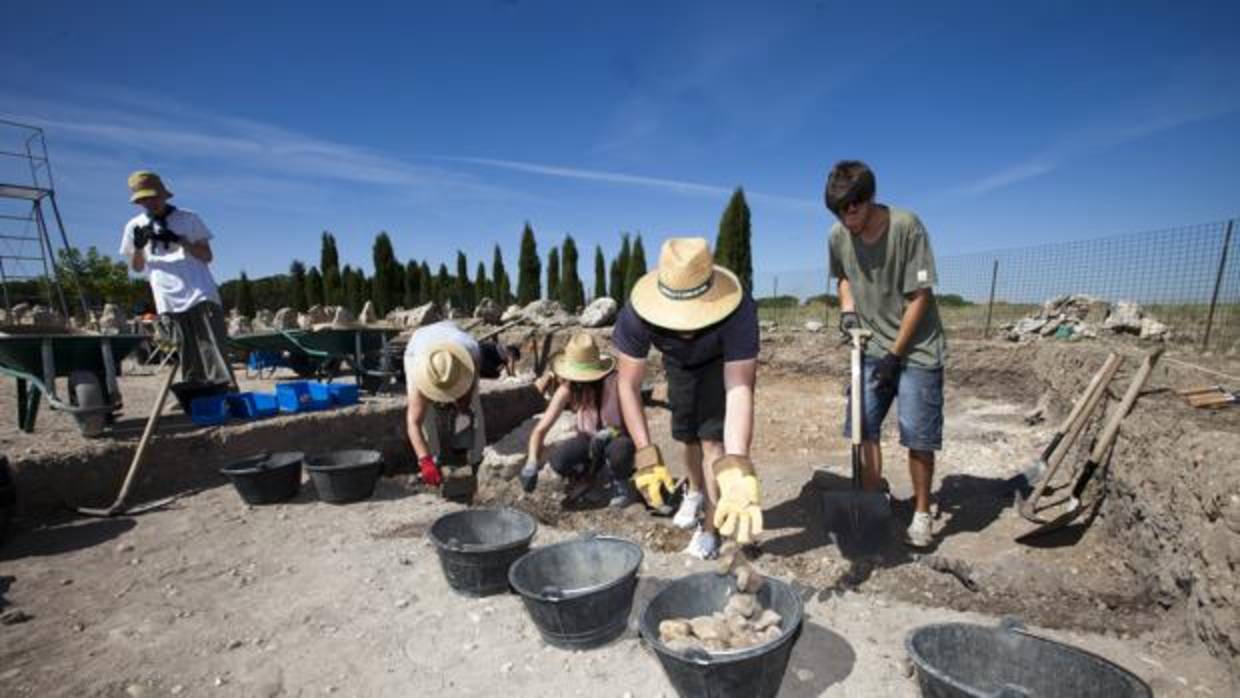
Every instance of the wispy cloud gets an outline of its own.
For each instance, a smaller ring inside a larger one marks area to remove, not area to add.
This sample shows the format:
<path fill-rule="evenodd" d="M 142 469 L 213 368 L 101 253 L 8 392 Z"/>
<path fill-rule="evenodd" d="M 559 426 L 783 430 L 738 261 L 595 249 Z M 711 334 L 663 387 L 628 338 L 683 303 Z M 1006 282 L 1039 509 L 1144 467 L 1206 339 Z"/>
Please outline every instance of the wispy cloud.
<path fill-rule="evenodd" d="M 715 197 L 726 197 L 731 195 L 732 189 L 726 187 L 672 179 L 555 165 L 491 158 L 447 156 L 441 156 L 436 159 L 453 162 L 499 168 L 514 171 L 556 177 L 652 188 L 679 194 L 704 195 Z M 797 209 L 817 209 L 818 203 L 810 200 L 758 192 L 746 191 L 746 197 L 751 200 L 762 201 Z"/>

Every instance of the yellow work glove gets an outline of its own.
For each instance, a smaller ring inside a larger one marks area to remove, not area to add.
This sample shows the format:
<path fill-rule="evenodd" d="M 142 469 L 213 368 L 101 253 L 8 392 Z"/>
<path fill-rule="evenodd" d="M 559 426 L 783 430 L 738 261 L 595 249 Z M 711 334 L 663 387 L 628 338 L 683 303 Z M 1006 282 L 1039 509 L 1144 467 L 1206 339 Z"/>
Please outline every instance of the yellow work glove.
<path fill-rule="evenodd" d="M 739 544 L 752 543 L 752 536 L 763 532 L 763 517 L 759 502 L 760 498 L 758 482 L 751 463 L 748 458 L 741 456 L 726 456 L 716 461 L 713 467 L 720 498 L 714 511 L 714 523 L 723 537 L 734 537 Z"/>
<path fill-rule="evenodd" d="M 675 486 L 666 467 L 663 462 L 660 450 L 654 444 L 636 451 L 634 458 L 635 473 L 632 478 L 632 482 L 648 505 L 656 509 L 662 509 L 665 504 L 665 497 L 673 491 Z"/>

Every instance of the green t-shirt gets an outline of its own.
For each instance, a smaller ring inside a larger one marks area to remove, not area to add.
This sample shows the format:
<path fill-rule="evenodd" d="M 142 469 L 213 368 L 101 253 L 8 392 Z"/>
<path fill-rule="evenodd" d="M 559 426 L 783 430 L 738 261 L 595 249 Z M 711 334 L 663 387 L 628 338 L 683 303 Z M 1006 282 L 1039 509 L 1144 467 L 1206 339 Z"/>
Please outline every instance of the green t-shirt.
<path fill-rule="evenodd" d="M 829 235 L 829 268 L 832 276 L 849 280 L 857 314 L 863 328 L 874 333 L 867 346 L 867 354 L 877 357 L 884 355 L 895 342 L 907 303 L 905 296 L 919 289 L 931 289 L 938 280 L 927 231 L 915 214 L 888 206 L 890 220 L 887 232 L 874 245 L 866 245 L 836 221 Z M 910 365 L 926 368 L 937 368 L 943 366 L 946 356 L 946 341 L 936 302 L 931 295 L 931 305 L 914 335 L 906 358 Z"/>

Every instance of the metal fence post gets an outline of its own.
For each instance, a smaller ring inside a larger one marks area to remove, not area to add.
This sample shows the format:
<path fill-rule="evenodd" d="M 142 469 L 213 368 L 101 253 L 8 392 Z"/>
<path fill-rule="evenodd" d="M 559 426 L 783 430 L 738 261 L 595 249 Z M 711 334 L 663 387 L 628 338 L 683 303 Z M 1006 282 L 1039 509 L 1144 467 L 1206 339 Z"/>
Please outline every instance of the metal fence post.
<path fill-rule="evenodd" d="M 1203 351 L 1208 349 L 1216 305 L 1227 260 L 1235 219 L 1228 221 L 1225 233 L 1217 271 L 1209 308 L 1201 349 Z"/>
<path fill-rule="evenodd" d="M 983 339 L 988 339 L 991 324 L 996 286 L 998 265 L 1000 265 L 997 258 L 993 261 L 992 272 L 992 278 L 990 288 Z"/>

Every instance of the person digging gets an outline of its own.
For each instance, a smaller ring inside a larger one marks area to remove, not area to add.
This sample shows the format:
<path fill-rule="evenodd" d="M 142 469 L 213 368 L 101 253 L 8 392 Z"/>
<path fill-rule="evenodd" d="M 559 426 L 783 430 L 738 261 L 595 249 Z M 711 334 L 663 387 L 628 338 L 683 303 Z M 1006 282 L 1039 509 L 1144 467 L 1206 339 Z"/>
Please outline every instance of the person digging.
<path fill-rule="evenodd" d="M 529 438 L 527 463 L 519 473 L 524 492 L 533 492 L 537 485 L 545 438 L 551 427 L 566 409 L 573 410 L 576 418 L 576 436 L 552 448 L 548 459 L 551 469 L 566 480 L 565 505 L 574 504 L 598 483 L 606 488 L 611 508 L 623 508 L 637 502 L 637 494 L 629 478 L 633 475 L 634 443 L 625 430 L 619 397 L 615 358 L 601 352 L 594 337 L 585 331 L 572 336 L 564 351 L 551 359 L 551 368 L 558 382 L 551 399 Z"/>
<path fill-rule="evenodd" d="M 183 382 L 201 384 L 227 384 L 235 388 L 236 382 L 231 367 L 220 346 L 227 338 L 227 326 L 219 292 L 208 265 L 213 261 L 212 234 L 195 212 L 173 206 L 168 202 L 173 196 L 157 173 L 137 170 L 128 179 L 130 201 L 145 210 L 125 224 L 119 253 L 128 259 L 130 268 L 136 272 L 147 272 L 157 310 L 162 320 L 170 326 L 176 344 Z"/>
<path fill-rule="evenodd" d="M 932 522 L 929 505 L 936 451 L 941 450 L 943 419 L 943 367 L 946 355 L 946 340 L 933 292 L 937 276 L 928 234 L 916 214 L 875 202 L 876 180 L 872 171 L 861 161 L 839 161 L 830 172 L 825 189 L 826 206 L 838 219 L 828 235 L 830 273 L 837 278 L 841 312 L 839 330 L 846 336 L 856 328 L 872 332 L 863 360 L 862 487 L 871 492 L 884 490 L 880 429 L 893 401 L 897 401 L 900 443 L 908 450 L 908 464 L 914 492 L 914 513 L 906 534 L 907 542 L 916 548 L 933 545 Z M 846 416 L 844 436 L 849 437 L 854 426 Z"/>
<path fill-rule="evenodd" d="M 485 438 L 485 425 L 477 379 L 480 360 L 478 341 L 449 321 L 444 321 L 416 330 L 408 343 L 403 359 L 407 378 L 407 404 L 406 423 L 409 440 L 418 460 L 420 474 L 424 483 L 432 487 L 441 487 L 441 495 L 450 499 L 469 499 L 476 489 L 476 469 L 481 462 Z"/>
<path fill-rule="evenodd" d="M 624 421 L 636 447 L 634 483 L 649 507 L 670 514 L 667 498 L 674 486 L 659 448 L 652 443 L 640 393 L 651 346 L 661 350 L 668 384 L 672 438 L 680 443 L 690 487 L 673 519 L 674 526 L 697 529 L 685 553 L 705 560 L 718 554 L 720 533 L 745 544 L 763 530 L 757 478 L 748 456 L 752 438 L 759 333 L 756 304 L 733 273 L 715 265 L 705 238 L 673 238 L 663 242 L 657 268 L 639 278 L 617 320 L 612 339 L 618 353 L 619 395 Z"/>

